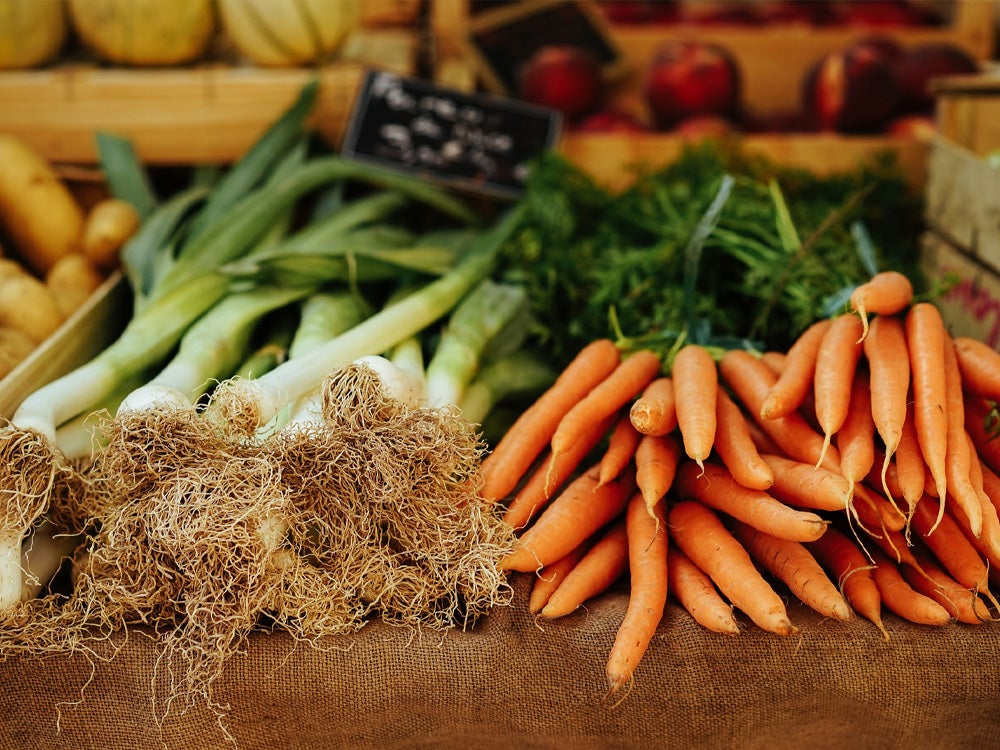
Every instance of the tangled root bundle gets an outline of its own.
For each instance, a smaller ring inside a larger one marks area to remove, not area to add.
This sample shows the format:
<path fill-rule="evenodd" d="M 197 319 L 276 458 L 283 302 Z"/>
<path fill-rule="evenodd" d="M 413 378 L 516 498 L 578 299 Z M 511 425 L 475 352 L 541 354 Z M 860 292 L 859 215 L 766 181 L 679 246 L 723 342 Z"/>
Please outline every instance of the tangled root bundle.
<path fill-rule="evenodd" d="M 450 410 L 411 408 L 385 395 L 378 374 L 362 364 L 335 371 L 324 383 L 323 419 L 293 424 L 255 444 L 244 432 L 211 424 L 194 408 L 126 415 L 105 421 L 107 445 L 89 468 L 86 487 L 78 487 L 78 507 L 63 514 L 90 528 L 89 541 L 75 568 L 74 585 L 64 601 L 25 604 L 35 621 L 24 622 L 26 609 L 7 618 L 18 627 L 0 627 L 0 654 L 85 650 L 89 641 L 137 624 L 147 627 L 162 643 L 160 676 L 168 681 L 167 706 L 203 698 L 212 706 L 211 687 L 228 659 L 257 627 L 281 627 L 297 638 L 310 640 L 358 629 L 372 615 L 393 623 L 435 627 L 465 626 L 494 605 L 508 601 L 510 592 L 498 562 L 514 547 L 513 531 L 477 493 L 483 446 L 473 427 Z"/>

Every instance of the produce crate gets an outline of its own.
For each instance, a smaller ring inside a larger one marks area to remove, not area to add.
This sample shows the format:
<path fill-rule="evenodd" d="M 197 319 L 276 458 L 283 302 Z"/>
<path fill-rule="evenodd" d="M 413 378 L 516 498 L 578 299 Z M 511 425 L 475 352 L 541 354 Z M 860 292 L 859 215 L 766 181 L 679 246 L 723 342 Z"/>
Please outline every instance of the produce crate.
<path fill-rule="evenodd" d="M 798 24 L 776 24 L 768 26 L 661 24 L 632 25 L 604 24 L 605 30 L 626 59 L 628 71 L 614 88 L 609 105 L 631 113 L 641 109 L 640 78 L 659 46 L 673 39 L 692 38 L 718 43 L 731 51 L 741 69 L 744 107 L 749 115 L 765 119 L 792 111 L 799 105 L 803 78 L 808 68 L 824 54 L 876 33 L 891 37 L 906 47 L 928 42 L 952 42 L 980 61 L 988 59 L 994 50 L 994 3 L 982 0 L 956 0 L 952 5 L 951 23 L 945 26 L 900 28 L 814 27 Z M 738 137 L 743 149 L 790 165 L 810 168 L 821 175 L 844 170 L 887 150 L 897 154 L 901 167 L 917 190 L 924 186 L 929 145 L 924 137 L 879 135 L 847 136 L 825 133 L 747 133 Z M 594 176 L 615 188 L 630 181 L 630 167 L 637 163 L 655 166 L 671 161 L 684 145 L 686 139 L 673 133 L 588 133 L 569 131 L 563 137 L 561 148 Z M 439 80 L 460 87 L 474 87 L 480 82 L 477 70 L 471 65 L 467 32 L 471 12 L 468 0 L 432 0 L 431 23 L 434 30 L 436 73 Z"/>
<path fill-rule="evenodd" d="M 925 195 L 925 215 L 928 231 L 922 242 L 922 265 L 930 278 L 952 274 L 958 282 L 941 302 L 942 312 L 955 334 L 976 336 L 1000 350 L 1000 171 L 988 160 L 989 154 L 1000 147 L 1000 131 L 994 119 L 1000 112 L 1000 76 L 988 74 L 979 76 L 959 77 L 940 82 L 937 93 L 939 133 L 932 146 L 928 167 L 928 179 Z"/>
<path fill-rule="evenodd" d="M 374 67 L 410 75 L 416 67 L 419 37 L 412 27 L 383 26 L 358 30 L 349 40 L 338 61 L 315 70 L 304 68 L 271 68 L 209 60 L 196 65 L 150 69 L 108 67 L 82 60 L 65 60 L 43 69 L 0 72 L 0 131 L 18 135 L 52 161 L 86 165 L 96 161 L 94 131 L 109 130 L 132 139 L 141 158 L 150 165 L 230 162 L 242 155 L 276 117 L 290 105 L 305 82 L 314 74 L 321 80 L 312 125 L 330 143 L 339 145 L 365 68 Z"/>

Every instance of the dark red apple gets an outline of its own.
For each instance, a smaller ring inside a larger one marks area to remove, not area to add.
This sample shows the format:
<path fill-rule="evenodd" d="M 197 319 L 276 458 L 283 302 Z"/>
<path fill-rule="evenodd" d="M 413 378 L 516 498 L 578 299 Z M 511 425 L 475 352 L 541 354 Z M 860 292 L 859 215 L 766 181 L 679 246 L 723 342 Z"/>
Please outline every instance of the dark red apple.
<path fill-rule="evenodd" d="M 885 60 L 881 52 L 869 45 L 855 44 L 844 50 L 828 53 L 807 73 L 803 85 L 804 111 L 814 119 L 818 128 L 847 133 L 880 132 L 895 111 L 899 98 L 899 91 L 893 66 Z"/>
<path fill-rule="evenodd" d="M 581 132 L 604 133 L 639 133 L 649 130 L 639 119 L 626 112 L 613 109 L 602 109 L 585 116 L 575 124 L 575 129 Z"/>
<path fill-rule="evenodd" d="M 875 28 L 902 28 L 923 25 L 926 21 L 925 14 L 916 4 L 902 0 L 866 0 L 836 3 L 836 12 L 841 22 L 849 26 Z"/>
<path fill-rule="evenodd" d="M 953 75 L 963 75 L 976 73 L 979 69 L 977 61 L 962 49 L 949 43 L 934 42 L 918 45 L 906 51 L 897 64 L 896 70 L 901 96 L 900 106 L 903 111 L 926 113 L 932 111 L 934 104 L 932 85 L 935 78 Z"/>
<path fill-rule="evenodd" d="M 524 100 L 559 110 L 569 119 L 577 118 L 593 110 L 600 102 L 603 91 L 603 82 L 601 69 L 594 57 L 581 48 L 567 45 L 549 45 L 541 48 L 523 65 L 519 77 L 518 95 Z"/>
<path fill-rule="evenodd" d="M 645 99 L 657 127 L 669 130 L 682 120 L 695 115 L 712 115 L 735 118 L 740 109 L 741 85 L 740 71 L 734 58 L 727 49 L 714 43 L 686 40 L 676 40 L 668 43 L 659 50 L 647 72 L 645 84 Z"/>
<path fill-rule="evenodd" d="M 883 35 L 875 35 L 863 38 L 854 43 L 855 46 L 866 46 L 876 51 L 890 66 L 896 66 L 906 53 L 904 47 L 895 39 L 891 37 Z"/>

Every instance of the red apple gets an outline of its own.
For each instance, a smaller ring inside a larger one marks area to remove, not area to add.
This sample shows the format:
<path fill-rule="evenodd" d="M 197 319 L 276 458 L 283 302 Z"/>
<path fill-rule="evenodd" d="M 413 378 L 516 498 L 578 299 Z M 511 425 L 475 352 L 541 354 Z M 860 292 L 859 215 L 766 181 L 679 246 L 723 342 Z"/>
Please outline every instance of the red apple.
<path fill-rule="evenodd" d="M 942 76 L 972 74 L 980 70 L 977 61 L 962 49 L 952 44 L 939 42 L 921 44 L 906 51 L 895 66 L 901 94 L 901 109 L 910 112 L 928 112 L 933 109 L 934 99 L 931 87 L 934 79 Z"/>
<path fill-rule="evenodd" d="M 826 54 L 806 75 L 803 85 L 804 111 L 813 118 L 820 129 L 849 133 L 880 132 L 896 109 L 899 93 L 893 67 L 883 57 L 881 52 L 869 45 L 857 44 L 843 50 Z"/>
<path fill-rule="evenodd" d="M 645 84 L 645 98 L 657 126 L 663 129 L 670 129 L 683 119 L 696 115 L 717 115 L 723 117 L 735 117 L 740 111 L 741 82 L 739 70 L 734 58 L 725 48 L 713 43 L 683 40 L 666 43 L 659 51 L 648 69 Z"/>
<path fill-rule="evenodd" d="M 900 28 L 917 26 L 926 23 L 925 13 L 913 3 L 900 0 L 863 0 L 837 3 L 836 12 L 842 23 L 856 27 L 883 28 Z"/>
<path fill-rule="evenodd" d="M 635 117 L 628 113 L 613 109 L 602 109 L 585 116 L 575 125 L 575 129 L 581 132 L 604 133 L 638 133 L 648 131 L 647 127 Z"/>
<path fill-rule="evenodd" d="M 603 91 L 603 82 L 601 69 L 594 57 L 581 48 L 567 45 L 548 45 L 539 49 L 522 67 L 519 77 L 518 95 L 524 100 L 559 110 L 569 119 L 577 118 L 591 111 L 599 104 Z"/>

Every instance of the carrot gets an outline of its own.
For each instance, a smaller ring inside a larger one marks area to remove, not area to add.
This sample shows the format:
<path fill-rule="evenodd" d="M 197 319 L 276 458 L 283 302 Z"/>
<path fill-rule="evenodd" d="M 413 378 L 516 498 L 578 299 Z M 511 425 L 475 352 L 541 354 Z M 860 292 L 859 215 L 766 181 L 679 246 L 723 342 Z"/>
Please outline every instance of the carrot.
<path fill-rule="evenodd" d="M 646 504 L 640 493 L 636 493 L 629 502 L 626 512 L 626 530 L 628 545 L 628 564 L 630 575 L 630 591 L 628 607 L 618 630 L 607 661 L 606 672 L 609 688 L 606 698 L 612 696 L 625 685 L 631 682 L 638 663 L 644 654 L 662 618 L 667 597 L 668 538 L 663 507 L 657 504 L 652 517 L 646 510 Z"/>
<path fill-rule="evenodd" d="M 918 555 L 922 572 L 907 566 L 901 568 L 902 575 L 914 589 L 937 602 L 948 611 L 952 618 L 965 624 L 981 624 L 991 619 L 987 605 L 976 592 L 964 587 L 942 569 L 930 555 L 922 551 Z"/>
<path fill-rule="evenodd" d="M 676 411 L 676 404 L 673 381 L 669 376 L 660 376 L 651 381 L 632 405 L 628 416 L 636 430 L 643 434 L 660 435 L 668 434 L 677 426 Z"/>
<path fill-rule="evenodd" d="M 500 561 L 504 569 L 522 572 L 531 572 L 558 560 L 615 517 L 623 510 L 634 488 L 634 480 L 629 477 L 597 487 L 599 467 L 595 465 L 575 479 L 554 498 L 522 535 L 515 550 Z"/>
<path fill-rule="evenodd" d="M 841 315 L 833 319 L 818 348 L 813 384 L 816 417 L 823 434 L 824 444 L 817 465 L 820 465 L 833 435 L 840 430 L 847 417 L 853 382 L 862 350 L 860 343 L 861 324 L 855 316 Z"/>
<path fill-rule="evenodd" d="M 894 456 L 897 480 L 900 488 L 900 492 L 907 504 L 910 514 L 915 505 L 923 495 L 927 486 L 928 469 L 922 455 L 917 435 L 913 410 L 907 411 L 900 437 L 900 441 Z"/>
<path fill-rule="evenodd" d="M 517 418 L 491 452 L 482 462 L 481 469 L 483 480 L 482 497 L 491 500 L 499 500 L 507 497 L 547 445 L 563 416 L 593 388 L 611 374 L 620 361 L 620 351 L 610 339 L 599 339 L 585 346 L 563 370 L 552 385 L 543 393 Z"/>
<path fill-rule="evenodd" d="M 734 635 L 739 633 L 739 626 L 733 614 L 732 608 L 722 597 L 709 576 L 694 564 L 677 546 L 673 545 L 668 548 L 668 591 L 693 618 L 697 623 L 714 632 Z"/>
<path fill-rule="evenodd" d="M 553 458 L 569 449 L 587 427 L 612 415 L 636 396 L 660 373 L 661 358 L 650 350 L 640 350 L 623 359 L 616 369 L 574 405 L 559 422 L 550 442 Z"/>
<path fill-rule="evenodd" d="M 922 541 L 933 553 L 944 569 L 962 585 L 972 590 L 982 591 L 988 589 L 988 566 L 975 548 L 964 535 L 958 523 L 950 513 L 938 514 L 939 501 L 925 495 L 917 505 L 912 521 L 912 527 Z"/>
<path fill-rule="evenodd" d="M 1000 353 L 984 342 L 967 336 L 958 336 L 953 339 L 959 364 L 964 388 L 971 393 L 986 399 L 1000 400 Z"/>
<path fill-rule="evenodd" d="M 726 469 L 710 461 L 705 464 L 703 472 L 692 462 L 684 462 L 680 465 L 675 483 L 678 496 L 685 498 L 693 498 L 714 509 L 772 535 L 796 541 L 811 541 L 821 537 L 827 528 L 828 522 L 815 513 L 799 510 L 775 499 L 765 491 L 748 488 L 738 483 Z"/>
<path fill-rule="evenodd" d="M 632 459 L 639 442 L 640 434 L 633 426 L 628 414 L 620 417 L 613 427 L 608 439 L 608 445 L 600 461 L 599 484 L 604 484 L 619 476 Z"/>
<path fill-rule="evenodd" d="M 569 573 L 577 564 L 589 547 L 588 542 L 585 541 L 563 557 L 538 571 L 534 580 L 529 598 L 528 608 L 530 613 L 537 614 L 547 605 L 555 591 L 560 587 Z"/>
<path fill-rule="evenodd" d="M 777 379 L 768 368 L 749 352 L 734 349 L 726 352 L 719 363 L 719 370 L 723 379 L 751 415 L 760 415 L 762 400 Z M 793 412 L 778 418 L 764 419 L 755 416 L 754 421 L 769 438 L 787 455 L 804 462 L 815 463 L 822 461 L 823 437 L 813 430 L 799 412 Z M 839 459 L 836 449 L 829 449 L 827 456 L 827 464 L 833 466 Z"/>
<path fill-rule="evenodd" d="M 787 353 L 773 350 L 769 350 L 762 353 L 760 357 L 761 361 L 773 372 L 779 377 L 786 364 Z"/>
<path fill-rule="evenodd" d="M 635 479 L 648 511 L 652 517 L 654 507 L 668 491 L 673 483 L 680 455 L 680 446 L 672 435 L 660 436 L 644 435 L 640 441 L 635 453 Z"/>
<path fill-rule="evenodd" d="M 865 554 L 856 543 L 838 529 L 831 527 L 818 539 L 806 544 L 820 563 L 836 580 L 845 598 L 854 611 L 870 621 L 888 638 L 888 634 L 881 617 L 881 597 L 871 573 L 871 566 Z"/>
<path fill-rule="evenodd" d="M 931 303 L 922 302 L 912 305 L 905 319 L 905 328 L 910 361 L 915 428 L 921 452 L 934 480 L 938 497 L 945 500 L 947 491 L 947 474 L 946 463 L 948 420 L 946 410 L 946 385 L 944 344 L 946 335 L 944 324 L 938 309 Z M 940 512 L 945 511 L 942 503 Z"/>
<path fill-rule="evenodd" d="M 853 495 L 855 485 L 863 481 L 874 464 L 875 454 L 874 434 L 875 430 L 871 407 L 872 401 L 867 374 L 862 371 L 857 373 L 854 379 L 847 418 L 837 435 L 837 445 L 840 455 L 841 474 L 850 484 L 849 497 Z"/>
<path fill-rule="evenodd" d="M 743 545 L 754 559 L 776 578 L 782 581 L 799 600 L 825 617 L 845 621 L 851 619 L 852 613 L 847 602 L 813 555 L 802 543 L 778 538 L 760 531 L 738 521 L 732 521 L 730 527 L 735 536 Z"/>
<path fill-rule="evenodd" d="M 762 454 L 762 458 L 771 467 L 775 480 L 769 492 L 776 498 L 791 505 L 819 510 L 839 511 L 847 509 L 850 486 L 848 481 L 838 472 L 825 468 L 817 468 L 811 464 L 776 454 Z"/>
<path fill-rule="evenodd" d="M 794 634 L 797 630 L 788 617 L 784 602 L 757 569 L 746 550 L 724 526 L 713 510 L 695 500 L 681 500 L 673 505 L 669 512 L 669 527 L 672 538 L 689 559 L 709 576 L 722 594 L 762 629 L 783 636 Z"/>
<path fill-rule="evenodd" d="M 672 365 L 672 370 L 676 403 L 676 415 L 686 455 L 700 465 L 707 459 L 713 448 L 716 430 L 716 395 L 718 387 L 718 371 L 714 360 L 707 349 L 694 343 L 682 347 L 675 356 Z"/>
<path fill-rule="evenodd" d="M 959 504 L 969 521 L 970 528 L 975 537 L 981 536 L 983 522 L 981 501 L 971 481 L 971 456 L 965 429 L 965 409 L 961 383 L 961 376 L 953 342 L 946 333 L 943 346 L 945 367 L 947 434 L 946 471 L 947 483 L 950 496 Z M 943 503 L 946 498 L 938 496 Z"/>
<path fill-rule="evenodd" d="M 764 462 L 754 441 L 746 418 L 742 411 L 723 388 L 717 388 L 715 450 L 736 481 L 748 488 L 760 490 L 767 490 L 773 482 L 773 475 L 769 466 Z"/>
<path fill-rule="evenodd" d="M 880 549 L 898 563 L 911 565 L 918 568 L 919 566 L 912 552 L 907 536 L 900 530 L 885 525 L 883 518 L 871 504 L 864 502 L 855 503 L 853 511 L 858 523 L 866 533 L 868 538 Z M 868 552 L 869 548 L 858 539 L 858 543 Z"/>
<path fill-rule="evenodd" d="M 566 575 L 540 611 L 542 617 L 553 619 L 570 614 L 590 599 L 607 590 L 628 568 L 628 543 L 624 518 L 620 518 L 606 529 Z"/>
<path fill-rule="evenodd" d="M 611 424 L 611 417 L 590 426 L 570 450 L 556 457 L 546 455 L 546 460 L 539 462 L 508 504 L 504 514 L 504 520 L 515 529 L 520 529 L 526 526 L 539 510 L 544 507 L 578 468 L 582 462 L 605 435 Z"/>
<path fill-rule="evenodd" d="M 791 413 L 798 409 L 812 389 L 818 349 L 820 343 L 830 325 L 830 319 L 823 319 L 812 324 L 804 330 L 792 344 L 786 353 L 784 366 L 763 400 L 759 412 L 762 419 L 775 419 Z"/>
<path fill-rule="evenodd" d="M 993 402 L 977 397 L 966 398 L 965 428 L 971 438 L 981 461 L 995 471 L 1000 471 L 1000 433 L 995 432 L 993 423 L 997 416 Z"/>
<path fill-rule="evenodd" d="M 899 446 L 906 416 L 910 379 L 909 355 L 903 326 L 898 318 L 883 315 L 875 318 L 863 343 L 863 350 L 869 366 L 869 374 L 871 413 L 875 427 L 885 446 L 884 459 L 882 463 L 883 486 L 888 497 L 893 497 L 886 486 L 884 479 L 889 463 Z"/>
<path fill-rule="evenodd" d="M 878 517 L 882 527 L 894 531 L 903 531 L 907 525 L 907 516 L 894 504 L 879 494 L 873 492 L 864 484 L 855 485 L 855 493 L 854 500 L 849 508 L 856 511 L 858 505 L 863 505 Z"/>
<path fill-rule="evenodd" d="M 900 312 L 912 303 L 914 291 L 910 279 L 898 271 L 888 270 L 876 273 L 867 281 L 854 288 L 850 296 L 849 301 L 852 308 L 858 315 L 863 325 L 862 340 L 869 334 L 868 314 L 873 313 L 889 316 Z"/>
<path fill-rule="evenodd" d="M 904 619 L 916 624 L 940 626 L 950 623 L 951 617 L 947 610 L 931 598 L 915 590 L 904 578 L 897 564 L 884 553 L 879 550 L 872 550 L 875 563 L 872 569 L 872 574 L 884 604 L 888 609 Z"/>

